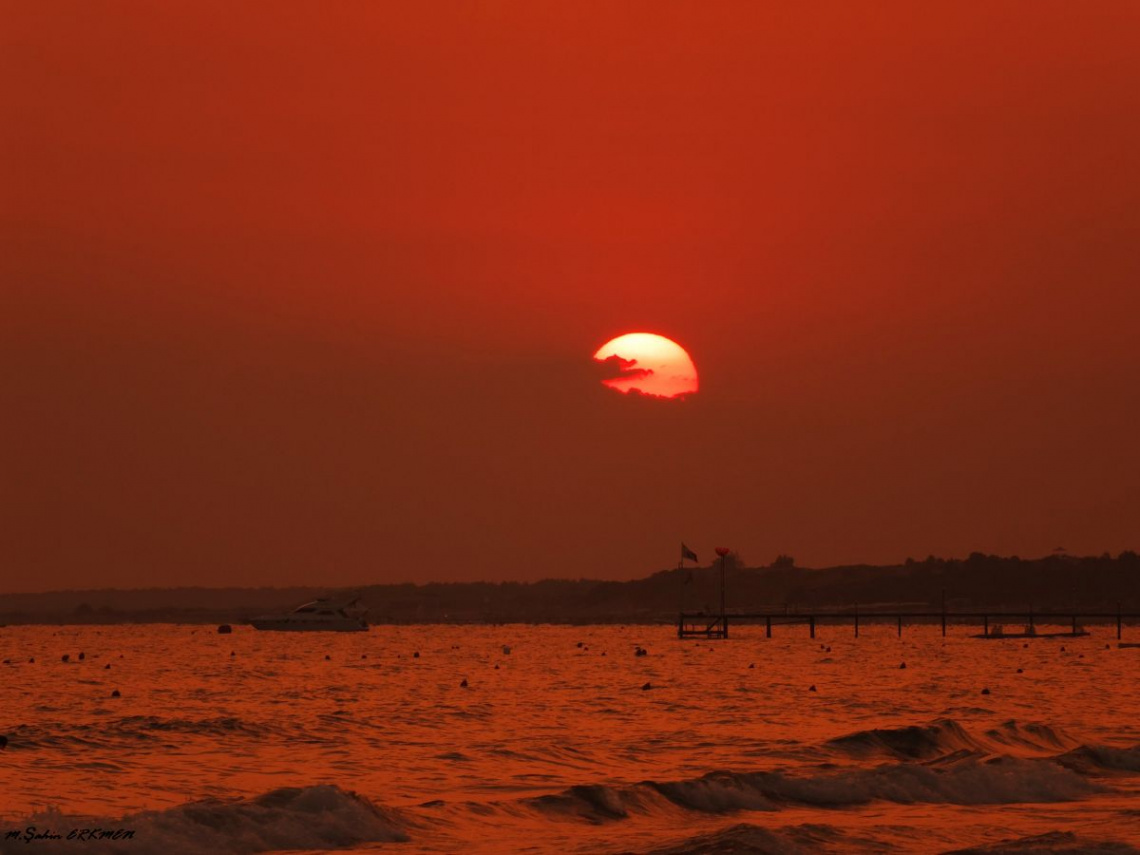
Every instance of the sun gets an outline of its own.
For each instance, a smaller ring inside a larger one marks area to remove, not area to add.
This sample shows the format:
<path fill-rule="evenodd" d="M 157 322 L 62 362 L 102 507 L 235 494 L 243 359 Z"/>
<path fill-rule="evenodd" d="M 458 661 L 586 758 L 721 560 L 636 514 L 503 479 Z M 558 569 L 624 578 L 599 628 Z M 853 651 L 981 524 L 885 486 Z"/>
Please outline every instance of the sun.
<path fill-rule="evenodd" d="M 666 337 L 652 333 L 638 332 L 623 335 L 610 340 L 595 352 L 593 359 L 613 369 L 613 374 L 601 380 L 607 387 L 623 393 L 635 392 L 658 398 L 676 398 L 698 392 L 698 375 L 694 362 L 682 346 Z"/>

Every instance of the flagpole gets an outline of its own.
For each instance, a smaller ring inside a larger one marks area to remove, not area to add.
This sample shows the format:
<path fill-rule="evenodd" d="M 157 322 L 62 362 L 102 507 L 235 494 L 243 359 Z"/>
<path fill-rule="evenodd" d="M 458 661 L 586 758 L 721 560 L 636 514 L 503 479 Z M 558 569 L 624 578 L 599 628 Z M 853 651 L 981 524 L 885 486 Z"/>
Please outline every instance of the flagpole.
<path fill-rule="evenodd" d="M 720 558 L 720 592 L 721 622 L 723 634 L 722 637 L 727 638 L 726 588 L 726 564 L 727 556 L 731 550 L 726 547 L 717 547 L 715 551 Z"/>
<path fill-rule="evenodd" d="M 681 550 L 678 567 L 679 591 L 679 613 L 683 612 L 684 608 L 684 579 L 683 572 L 684 550 L 684 545 L 682 541 L 681 546 Z"/>
<path fill-rule="evenodd" d="M 721 556 L 721 616 L 723 622 L 726 612 L 726 593 L 725 589 L 726 575 L 726 563 L 727 553 Z"/>

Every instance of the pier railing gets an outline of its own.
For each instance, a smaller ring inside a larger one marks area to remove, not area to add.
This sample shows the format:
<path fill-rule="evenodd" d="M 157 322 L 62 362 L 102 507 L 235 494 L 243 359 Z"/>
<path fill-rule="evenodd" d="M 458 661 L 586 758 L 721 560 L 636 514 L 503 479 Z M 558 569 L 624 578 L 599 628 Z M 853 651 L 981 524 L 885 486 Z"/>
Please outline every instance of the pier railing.
<path fill-rule="evenodd" d="M 808 625 L 811 638 L 815 638 L 817 625 L 853 625 L 855 638 L 859 636 L 861 624 L 895 624 L 897 633 L 901 638 L 904 624 L 940 624 L 943 637 L 947 634 L 947 625 L 977 624 L 982 631 L 980 637 L 986 638 L 1078 636 L 1088 634 L 1081 629 L 1081 622 L 1115 625 L 1117 639 L 1122 639 L 1123 624 L 1140 622 L 1140 613 L 1075 610 L 1049 611 L 1014 611 L 993 609 L 974 611 L 879 611 L 861 613 L 856 610 L 832 611 L 815 610 L 802 613 L 789 613 L 785 611 L 761 612 L 681 612 L 678 621 L 678 638 L 728 639 L 730 624 L 765 624 L 766 637 L 771 638 L 773 626 L 788 625 Z M 1008 633 L 996 623 L 990 625 L 993 619 L 1022 624 L 1025 628 L 1022 633 Z M 1069 632 L 1040 634 L 1035 630 L 1038 625 L 1069 626 Z"/>

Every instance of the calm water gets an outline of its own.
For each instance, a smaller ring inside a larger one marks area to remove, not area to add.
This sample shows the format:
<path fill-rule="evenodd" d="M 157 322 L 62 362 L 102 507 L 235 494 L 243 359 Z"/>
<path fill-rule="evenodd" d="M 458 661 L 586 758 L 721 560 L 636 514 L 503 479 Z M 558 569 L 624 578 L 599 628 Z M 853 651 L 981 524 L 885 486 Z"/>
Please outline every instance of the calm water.
<path fill-rule="evenodd" d="M 727 642 L 680 642 L 669 627 L 379 627 L 357 634 L 284 634 L 170 625 L 118 627 L 12 627 L 1 629 L 0 731 L 10 742 L 0 756 L 0 829 L 132 828 L 135 839 L 113 843 L 0 841 L 1 852 L 247 852 L 283 849 L 505 852 L 943 852 L 966 848 L 1002 852 L 1001 842 L 1041 836 L 1037 851 L 1126 852 L 1140 845 L 1140 649 L 1118 649 L 1114 629 L 1093 627 L 1090 638 L 987 642 L 970 639 L 971 629 L 908 628 L 900 641 L 893 627 L 822 628 L 813 642 L 804 627 L 778 628 L 770 641 L 758 630 L 741 629 Z"/>

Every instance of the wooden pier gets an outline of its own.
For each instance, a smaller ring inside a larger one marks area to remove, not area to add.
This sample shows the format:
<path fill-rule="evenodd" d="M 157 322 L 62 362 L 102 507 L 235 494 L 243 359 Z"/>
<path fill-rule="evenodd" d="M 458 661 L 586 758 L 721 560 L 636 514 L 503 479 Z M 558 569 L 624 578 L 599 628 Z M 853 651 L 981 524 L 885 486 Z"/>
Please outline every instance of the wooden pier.
<path fill-rule="evenodd" d="M 678 621 L 678 637 L 682 639 L 728 639 L 730 623 L 750 625 L 764 623 L 767 638 L 772 638 L 773 626 L 808 625 L 810 638 L 815 638 L 818 625 L 853 625 L 854 637 L 859 637 L 861 624 L 895 624 L 898 637 L 902 636 L 904 624 L 940 624 L 942 636 L 946 636 L 948 624 L 980 626 L 982 631 L 980 638 L 1076 637 L 1089 634 L 1080 627 L 1082 619 L 1091 623 L 1115 625 L 1117 640 L 1121 639 L 1124 622 L 1134 623 L 1140 620 L 1140 613 L 1100 612 L 1073 610 L 1050 612 L 992 610 L 961 612 L 938 611 L 864 612 L 847 610 L 843 611 L 815 611 L 801 614 L 784 612 L 724 612 L 717 614 L 702 612 L 681 612 Z M 1025 631 L 1018 633 L 995 632 L 997 624 L 991 625 L 993 619 L 1024 625 Z M 1052 626 L 1071 626 L 1070 632 L 1036 634 L 1036 624 Z"/>

